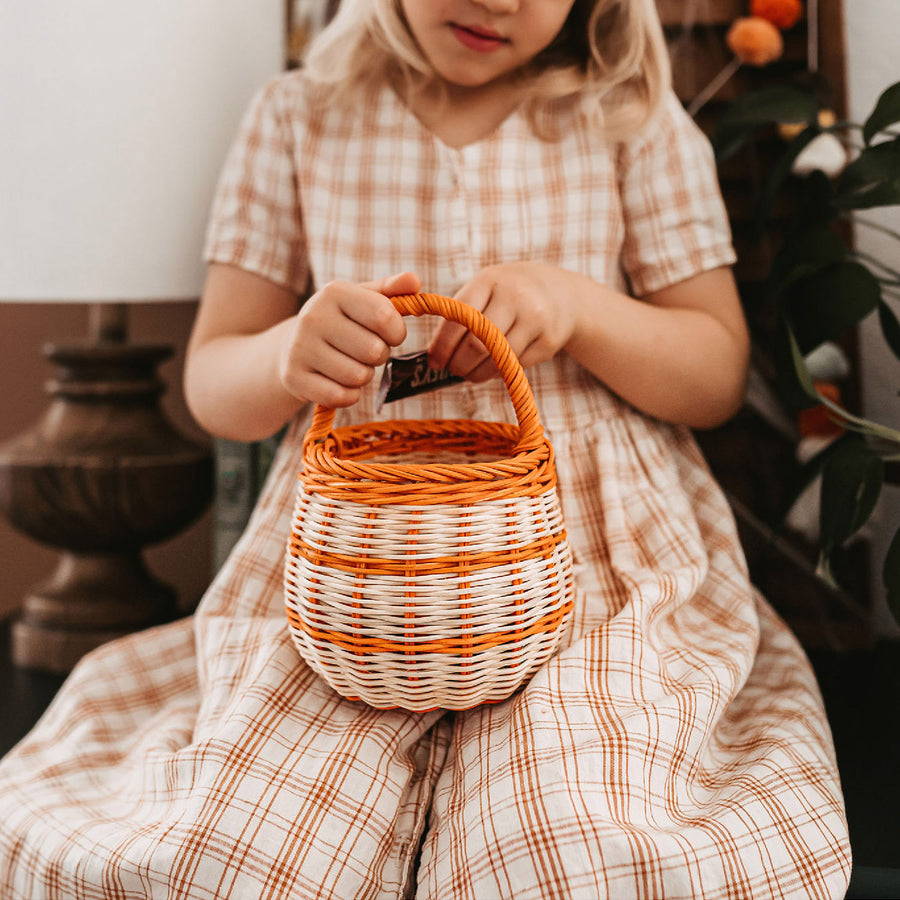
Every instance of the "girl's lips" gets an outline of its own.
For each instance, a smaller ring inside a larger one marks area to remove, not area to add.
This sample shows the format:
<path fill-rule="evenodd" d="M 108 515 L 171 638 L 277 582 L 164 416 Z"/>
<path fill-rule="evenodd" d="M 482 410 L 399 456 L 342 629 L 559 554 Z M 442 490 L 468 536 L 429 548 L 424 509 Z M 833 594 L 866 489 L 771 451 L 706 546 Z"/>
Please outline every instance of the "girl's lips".
<path fill-rule="evenodd" d="M 508 42 L 501 35 L 475 27 L 467 27 L 451 22 L 451 29 L 456 39 L 466 47 L 477 52 L 488 53 L 496 50 Z"/>

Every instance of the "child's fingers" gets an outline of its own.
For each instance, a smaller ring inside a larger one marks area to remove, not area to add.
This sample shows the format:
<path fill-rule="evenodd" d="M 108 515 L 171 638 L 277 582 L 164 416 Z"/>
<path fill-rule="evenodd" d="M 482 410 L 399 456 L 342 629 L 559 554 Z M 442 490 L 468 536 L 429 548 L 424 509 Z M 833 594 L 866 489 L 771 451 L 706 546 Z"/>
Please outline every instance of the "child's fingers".
<path fill-rule="evenodd" d="M 349 320 L 370 332 L 378 339 L 390 346 L 397 346 L 406 339 L 406 327 L 402 317 L 384 294 L 366 286 L 339 282 L 327 284 L 320 292 L 321 300 L 313 308 L 311 304 L 306 313 L 309 318 L 316 314 L 320 319 L 315 328 L 331 343 L 333 334 L 338 333 L 338 327 L 343 320 Z M 353 355 L 353 349 L 348 346 L 345 351 Z"/>
<path fill-rule="evenodd" d="M 489 352 L 479 339 L 469 332 L 464 332 L 463 336 L 454 351 L 446 367 L 453 373 L 474 380 L 473 376 L 477 369 L 485 367 L 491 375 L 495 375 L 497 371 Z M 499 321 L 492 321 L 504 334 L 509 324 L 503 318 Z"/>
<path fill-rule="evenodd" d="M 460 327 L 461 333 L 444 367 L 455 374 L 463 376 L 471 380 L 484 380 L 498 373 L 488 350 L 482 342 L 469 331 Z M 483 313 L 502 334 L 508 337 L 516 322 L 516 309 L 509 303 L 504 301 L 498 293 L 494 292 L 483 308 Z"/>
<path fill-rule="evenodd" d="M 506 339 L 519 362 L 524 367 L 544 360 L 547 356 L 541 355 L 539 338 L 527 322 L 517 319 L 505 334 Z M 482 382 L 494 377 L 498 376 L 499 372 L 492 358 L 487 357 L 467 374 L 467 379 L 473 382 Z"/>
<path fill-rule="evenodd" d="M 403 318 L 385 296 L 376 292 L 366 291 L 362 293 L 352 293 L 343 298 L 340 310 L 351 320 L 361 326 L 390 347 L 402 344 L 406 337 L 406 327 Z"/>
<path fill-rule="evenodd" d="M 342 387 L 356 389 L 363 387 L 372 380 L 376 366 L 361 361 L 357 356 L 348 354 L 333 346 L 325 345 L 319 348 L 315 358 L 310 361 L 309 367 L 311 372 L 316 373 Z"/>
<path fill-rule="evenodd" d="M 437 330 L 428 349 L 429 365 L 436 369 L 450 368 L 454 373 L 465 376 L 477 363 L 476 358 L 483 360 L 487 352 L 481 343 L 463 326 L 453 322 L 443 321 Z M 467 284 L 455 295 L 455 299 L 488 315 L 487 308 L 490 303 L 495 284 L 477 278 Z"/>
<path fill-rule="evenodd" d="M 347 406 L 355 403 L 359 396 L 361 388 L 370 382 L 374 376 L 375 366 L 364 362 L 324 341 L 303 341 L 302 352 L 295 352 L 283 367 L 281 375 L 283 385 L 292 394 L 332 408 Z"/>
<path fill-rule="evenodd" d="M 302 396 L 319 405 L 332 409 L 344 408 L 354 405 L 359 399 L 361 395 L 361 388 L 343 385 L 318 372 L 311 372 L 305 377 Z"/>
<path fill-rule="evenodd" d="M 345 317 L 337 317 L 323 336 L 325 344 L 363 365 L 374 367 L 384 364 L 390 356 L 392 343 L 379 334 L 377 323 L 368 325 L 350 316 Z"/>
<path fill-rule="evenodd" d="M 463 326 L 447 321 L 443 321 L 435 333 L 428 348 L 428 361 L 430 366 L 435 369 L 446 369 L 450 361 L 461 341 L 465 338 L 467 331 Z"/>
<path fill-rule="evenodd" d="M 421 280 L 415 272 L 403 272 L 394 274 L 378 280 L 364 283 L 362 287 L 375 291 L 389 297 L 417 293 L 421 290 Z"/>

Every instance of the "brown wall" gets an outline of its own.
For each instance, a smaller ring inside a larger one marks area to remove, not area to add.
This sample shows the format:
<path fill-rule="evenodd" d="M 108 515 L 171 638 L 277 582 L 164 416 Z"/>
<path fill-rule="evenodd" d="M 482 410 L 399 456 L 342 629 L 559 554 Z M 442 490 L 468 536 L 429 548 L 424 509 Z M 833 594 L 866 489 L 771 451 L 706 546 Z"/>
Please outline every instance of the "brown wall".
<path fill-rule="evenodd" d="M 9 439 L 34 422 L 48 404 L 43 384 L 53 370 L 40 351 L 46 341 L 63 343 L 68 339 L 81 339 L 87 335 L 87 308 L 79 304 L 0 304 L 0 442 Z M 131 337 L 134 341 L 169 344 L 176 355 L 160 367 L 160 375 L 169 387 L 162 404 L 166 413 L 179 428 L 195 438 L 208 441 L 190 417 L 184 401 L 181 384 L 184 350 L 196 306 L 192 303 L 137 304 L 129 308 Z M 184 609 L 194 606 L 209 582 L 211 562 L 211 516 L 209 512 L 182 534 L 145 552 L 148 568 L 177 589 Z M 15 611 L 25 590 L 48 575 L 55 565 L 56 552 L 18 533 L 0 515 L 0 617 Z"/>

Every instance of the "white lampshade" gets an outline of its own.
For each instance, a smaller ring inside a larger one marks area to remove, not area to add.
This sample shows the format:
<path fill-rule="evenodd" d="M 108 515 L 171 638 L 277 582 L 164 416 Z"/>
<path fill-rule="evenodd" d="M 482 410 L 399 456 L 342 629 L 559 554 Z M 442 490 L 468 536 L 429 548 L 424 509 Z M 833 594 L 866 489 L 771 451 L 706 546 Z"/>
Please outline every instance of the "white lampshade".
<path fill-rule="evenodd" d="M 255 90 L 284 66 L 285 0 L 1 0 L 0 15 L 0 300 L 117 302 L 186 299 L 198 296 L 203 281 L 202 242 L 217 177 L 242 113 Z"/>

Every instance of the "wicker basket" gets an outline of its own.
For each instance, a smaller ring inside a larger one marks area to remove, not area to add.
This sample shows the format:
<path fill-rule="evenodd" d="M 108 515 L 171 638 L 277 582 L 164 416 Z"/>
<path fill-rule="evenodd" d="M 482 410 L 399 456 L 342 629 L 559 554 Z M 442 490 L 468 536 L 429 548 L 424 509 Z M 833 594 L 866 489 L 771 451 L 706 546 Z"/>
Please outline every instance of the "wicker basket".
<path fill-rule="evenodd" d="M 499 330 L 473 308 L 441 295 L 419 294 L 392 298 L 402 315 L 438 315 L 466 326 L 489 349 L 509 392 L 519 425 L 461 420 L 387 421 L 333 429 L 334 411 L 317 406 L 303 445 L 304 461 L 285 565 L 285 598 L 290 631 L 302 657 L 340 694 L 381 708 L 462 709 L 507 697 L 556 651 L 571 619 L 573 588 L 572 561 L 558 501 L 552 448 L 545 438 L 524 372 Z"/>

